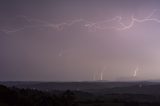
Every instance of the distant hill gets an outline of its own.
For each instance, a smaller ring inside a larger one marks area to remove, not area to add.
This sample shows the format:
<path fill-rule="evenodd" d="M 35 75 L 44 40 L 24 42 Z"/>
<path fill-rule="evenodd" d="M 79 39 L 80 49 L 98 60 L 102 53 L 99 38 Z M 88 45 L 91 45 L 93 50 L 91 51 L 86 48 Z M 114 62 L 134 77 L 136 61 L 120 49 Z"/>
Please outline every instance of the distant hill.
<path fill-rule="evenodd" d="M 63 91 L 68 90 L 83 91 L 87 92 L 103 94 L 104 93 L 133 93 L 147 94 L 149 93 L 160 94 L 160 90 L 159 92 L 160 87 L 160 83 L 156 82 L 0 82 L 0 84 L 6 85 L 6 86 L 10 87 L 15 86 L 19 88 L 25 88 L 36 89 L 44 91 L 60 90 Z"/>
<path fill-rule="evenodd" d="M 159 84 L 157 85 L 137 85 L 116 87 L 110 88 L 94 89 L 94 92 L 90 91 L 92 92 L 69 90 L 62 91 L 60 90 L 46 91 L 42 91 L 34 89 L 25 89 L 13 87 L 7 87 L 3 85 L 0 85 L 0 106 L 160 106 L 160 93 L 159 88 L 160 90 L 160 86 Z M 64 85 L 64 82 L 60 84 Z M 66 85 L 68 84 L 67 82 Z"/>

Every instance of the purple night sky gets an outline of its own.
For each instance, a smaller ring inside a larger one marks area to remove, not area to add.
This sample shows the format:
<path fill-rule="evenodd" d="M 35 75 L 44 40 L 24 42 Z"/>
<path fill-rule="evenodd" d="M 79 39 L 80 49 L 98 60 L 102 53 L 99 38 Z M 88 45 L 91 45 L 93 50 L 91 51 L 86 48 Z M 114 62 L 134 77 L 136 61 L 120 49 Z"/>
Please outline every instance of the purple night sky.
<path fill-rule="evenodd" d="M 0 81 L 18 81 L 16 80 L 25 81 L 81 81 L 104 80 L 116 81 L 119 80 L 147 80 L 160 79 L 160 0 L 1 0 L 0 3 L 0 74 Z"/>

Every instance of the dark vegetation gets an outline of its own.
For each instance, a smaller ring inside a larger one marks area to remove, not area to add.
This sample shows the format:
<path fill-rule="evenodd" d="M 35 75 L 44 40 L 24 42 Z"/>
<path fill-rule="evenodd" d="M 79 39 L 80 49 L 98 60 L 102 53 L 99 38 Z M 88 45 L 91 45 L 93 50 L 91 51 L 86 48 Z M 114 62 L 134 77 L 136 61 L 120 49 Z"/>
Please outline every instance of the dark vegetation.
<path fill-rule="evenodd" d="M 153 93 L 142 93 L 140 92 L 143 91 L 143 87 L 141 91 L 138 91 L 140 90 L 134 86 L 128 87 L 112 88 L 111 89 L 112 92 L 108 93 L 107 94 L 105 90 L 103 94 L 97 93 L 98 94 L 95 93 L 77 90 L 67 90 L 63 91 L 61 90 L 43 91 L 31 88 L 21 88 L 11 87 L 7 87 L 3 85 L 0 85 L 0 106 L 160 106 L 160 95 L 157 93 L 155 93 L 155 90 L 159 89 L 160 91 L 159 86 L 158 86 L 153 85 L 153 91 L 150 86 L 144 87 L 144 92 L 145 90 L 146 89 Z M 126 92 L 130 90 L 127 89 L 131 89 L 132 90 L 130 91 L 135 93 Z M 133 91 L 136 90 L 135 92 Z"/>

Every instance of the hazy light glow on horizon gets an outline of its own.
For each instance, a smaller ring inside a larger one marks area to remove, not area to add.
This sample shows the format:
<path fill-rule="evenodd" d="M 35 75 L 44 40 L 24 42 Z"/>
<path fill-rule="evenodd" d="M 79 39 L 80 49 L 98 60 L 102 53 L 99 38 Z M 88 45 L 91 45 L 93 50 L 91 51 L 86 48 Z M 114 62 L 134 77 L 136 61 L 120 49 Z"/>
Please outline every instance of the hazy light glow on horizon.
<path fill-rule="evenodd" d="M 95 80 L 117 80 L 122 79 L 132 80 L 133 77 L 138 80 L 160 79 L 160 35 L 160 7 L 159 9 L 160 1 L 156 0 L 94 0 L 91 2 L 90 0 L 80 1 L 69 0 L 67 1 L 64 0 L 60 1 L 56 0 L 52 1 L 46 0 L 38 0 L 34 2 L 30 0 L 22 2 L 18 0 L 10 1 L 0 1 L 0 5 L 2 8 L 0 11 L 1 16 L 0 19 L 1 24 L 0 27 L 0 61 L 1 63 L 0 80 L 34 80 L 57 81 L 72 81 Z M 134 69 L 137 64 L 139 65 Z"/>

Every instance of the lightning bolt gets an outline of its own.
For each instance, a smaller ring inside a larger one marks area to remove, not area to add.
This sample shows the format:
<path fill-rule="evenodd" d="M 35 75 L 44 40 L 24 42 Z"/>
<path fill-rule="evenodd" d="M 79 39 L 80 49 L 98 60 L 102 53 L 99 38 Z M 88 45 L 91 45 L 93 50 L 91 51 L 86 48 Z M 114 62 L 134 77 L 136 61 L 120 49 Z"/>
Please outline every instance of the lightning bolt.
<path fill-rule="evenodd" d="M 103 80 L 103 72 L 101 72 L 100 76 L 100 80 Z"/>
<path fill-rule="evenodd" d="M 160 23 L 160 19 L 156 18 L 153 18 L 154 14 L 157 14 L 155 13 L 160 12 L 160 10 L 158 9 L 154 9 L 148 16 L 143 19 L 141 19 L 135 18 L 133 14 L 132 13 L 131 20 L 131 21 L 129 25 L 126 25 L 120 21 L 120 25 L 121 23 L 122 27 L 117 29 L 121 31 L 123 30 L 126 30 L 131 28 L 137 23 L 143 23 L 148 21 L 152 21 L 158 23 Z"/>
<path fill-rule="evenodd" d="M 122 20 L 124 18 L 121 16 L 116 16 L 110 19 L 107 19 L 102 21 L 94 22 L 83 19 L 76 19 L 68 22 L 64 22 L 56 24 L 50 22 L 37 19 L 30 18 L 26 16 L 18 16 L 23 18 L 31 25 L 25 25 L 22 27 L 14 29 L 1 29 L 1 31 L 5 32 L 7 34 L 15 33 L 21 31 L 22 31 L 28 28 L 46 27 L 48 27 L 54 29 L 58 31 L 62 31 L 64 29 L 68 27 L 70 27 L 76 24 L 81 25 L 83 27 L 87 28 L 89 32 L 90 31 L 107 30 L 111 30 L 122 31 L 130 29 L 137 23 L 143 23 L 148 21 L 152 21 L 158 23 L 160 23 L 160 19 L 152 17 L 158 12 L 160 12 L 160 10 L 158 9 L 154 9 L 150 14 L 142 19 L 139 19 L 134 16 L 134 14 L 131 15 L 131 20 L 129 24 L 128 25 L 124 24 Z M 114 23 L 116 24 L 111 25 L 109 24 Z M 80 23 L 82 24 L 79 24 Z"/>
<path fill-rule="evenodd" d="M 7 34 L 14 33 L 20 31 L 22 31 L 28 28 L 32 28 L 43 27 L 47 27 L 58 30 L 59 31 L 63 30 L 65 27 L 69 27 L 77 23 L 82 22 L 86 22 L 82 19 L 79 19 L 73 20 L 67 23 L 67 22 L 60 23 L 56 24 L 53 24 L 50 22 L 37 19 L 28 18 L 27 16 L 19 16 L 22 17 L 30 24 L 35 24 L 33 25 L 26 25 L 20 28 L 12 29 L 13 30 L 5 29 L 1 29 L 1 31 L 5 32 Z"/>
<path fill-rule="evenodd" d="M 96 79 L 96 75 L 94 71 L 93 73 L 93 81 L 97 80 Z"/>
<path fill-rule="evenodd" d="M 106 66 L 104 66 L 100 74 L 100 80 L 103 80 L 103 74 L 106 69 Z"/>
<path fill-rule="evenodd" d="M 138 70 L 139 72 L 139 67 L 137 66 L 135 70 L 134 69 L 133 77 L 136 77 L 137 75 Z"/>
<path fill-rule="evenodd" d="M 121 22 L 122 17 L 121 16 L 117 16 L 111 19 L 106 20 L 97 22 L 93 22 L 83 19 L 76 19 L 69 22 L 65 22 L 56 24 L 54 24 L 50 22 L 37 19 L 28 18 L 27 16 L 17 16 L 20 17 L 24 18 L 29 24 L 35 24 L 33 25 L 27 25 L 20 28 L 12 29 L 13 30 L 5 29 L 1 29 L 1 31 L 5 32 L 7 34 L 14 33 L 25 30 L 25 29 L 30 28 L 44 27 L 48 27 L 59 31 L 62 31 L 64 28 L 69 27 L 75 24 L 81 23 L 83 24 L 82 27 L 84 27 L 88 29 L 88 31 L 106 30 L 109 29 L 117 29 L 116 27 L 112 26 L 104 26 L 101 24 L 108 24 L 113 22 L 120 23 L 122 26 L 123 24 Z"/>

